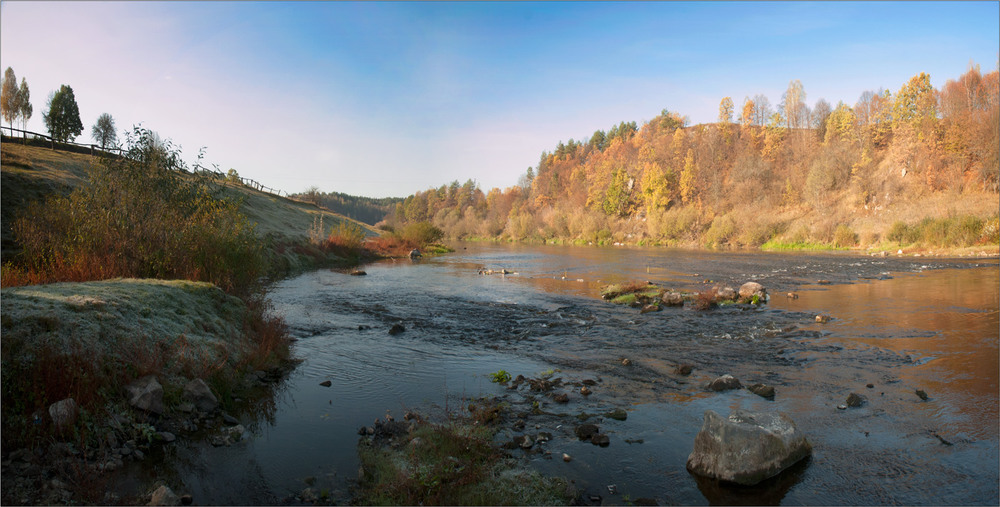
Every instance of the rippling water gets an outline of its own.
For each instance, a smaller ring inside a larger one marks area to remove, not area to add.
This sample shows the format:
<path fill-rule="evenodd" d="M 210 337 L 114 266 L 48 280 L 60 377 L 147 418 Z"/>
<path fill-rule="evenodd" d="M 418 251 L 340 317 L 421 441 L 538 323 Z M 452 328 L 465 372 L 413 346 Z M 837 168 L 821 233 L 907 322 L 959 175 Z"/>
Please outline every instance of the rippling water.
<path fill-rule="evenodd" d="M 573 479 L 580 491 L 602 495 L 605 504 L 646 497 L 664 504 L 744 503 L 865 504 L 998 504 L 998 270 L 996 261 L 949 261 L 834 255 L 711 253 L 644 248 L 552 247 L 464 244 L 453 254 L 416 261 L 383 262 L 364 267 L 368 276 L 354 277 L 331 271 L 318 271 L 280 282 L 270 296 L 298 339 L 294 351 L 304 361 L 281 388 L 272 418 L 260 424 L 251 440 L 233 448 L 180 450 L 180 479 L 200 503 L 278 503 L 304 488 L 309 475 L 343 501 L 357 469 L 356 430 L 391 411 L 398 418 L 408 407 L 439 414 L 460 406 L 463 397 L 504 396 L 516 409 L 526 398 L 489 382 L 487 374 L 499 369 L 532 377 L 550 369 L 567 381 L 595 379 L 594 394 L 557 407 L 540 397 L 543 406 L 570 417 L 541 416 L 527 422 L 555 435 L 546 450 L 575 456 L 569 464 L 541 453 L 523 456 L 532 467 Z M 722 488 L 687 474 L 685 463 L 706 409 L 726 414 L 734 408 L 787 411 L 815 447 L 809 462 L 757 488 Z M 643 279 L 685 290 L 755 280 L 767 286 L 773 298 L 764 308 L 726 307 L 704 312 L 676 308 L 648 314 L 600 301 L 599 288 L 611 282 Z M 598 423 L 613 441 L 604 449 L 575 439 L 572 430 L 577 412 L 599 413 L 614 408 L 627 409 L 627 421 L 605 420 Z M 744 391 L 713 393 L 703 387 L 713 378 L 729 372 L 747 384 L 765 382 L 779 392 L 773 402 Z M 836 408 L 853 391 L 868 397 L 865 407 L 843 411 Z M 696 366 L 690 378 L 672 373 L 680 362 Z M 479 276 L 480 267 L 510 270 L 510 275 Z M 390 337 L 387 330 L 398 322 L 407 331 Z M 814 322 L 819 312 L 834 317 L 826 325 Z M 914 390 L 925 389 L 931 399 L 921 402 Z M 506 428 L 500 438 L 515 434 Z"/>

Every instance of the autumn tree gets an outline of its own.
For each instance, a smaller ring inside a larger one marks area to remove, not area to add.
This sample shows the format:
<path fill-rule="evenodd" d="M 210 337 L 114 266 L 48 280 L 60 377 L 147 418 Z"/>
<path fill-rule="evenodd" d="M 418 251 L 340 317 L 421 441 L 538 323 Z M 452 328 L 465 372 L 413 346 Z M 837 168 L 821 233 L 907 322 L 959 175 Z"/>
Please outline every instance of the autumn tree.
<path fill-rule="evenodd" d="M 721 100 L 719 108 L 719 123 L 726 124 L 733 123 L 734 105 L 731 97 L 726 96 Z"/>
<path fill-rule="evenodd" d="M 852 109 L 841 101 L 833 112 L 829 116 L 827 120 L 825 142 L 830 143 L 836 141 L 840 141 L 853 142 L 857 140 L 856 131 L 856 118 Z"/>
<path fill-rule="evenodd" d="M 2 118 L 12 126 L 14 120 L 20 115 L 20 109 L 18 87 L 16 76 L 12 68 L 9 67 L 5 70 L 2 85 L 2 91 L 0 91 L 0 109 L 2 109 Z"/>
<path fill-rule="evenodd" d="M 753 124 L 754 116 L 754 109 L 755 105 L 753 101 L 748 97 L 746 97 L 741 111 L 740 120 L 741 126 L 744 130 Z"/>
<path fill-rule="evenodd" d="M 79 115 L 79 110 L 71 87 L 67 85 L 62 85 L 59 90 L 50 94 L 48 101 L 48 110 L 43 115 L 44 121 L 52 138 L 57 141 L 71 141 L 82 132 L 84 128 Z"/>
<path fill-rule="evenodd" d="M 692 202 L 696 193 L 697 166 L 694 160 L 694 153 L 692 149 L 688 149 L 683 168 L 680 176 L 679 189 L 683 203 L 688 204 Z"/>
<path fill-rule="evenodd" d="M 33 116 L 33 107 L 30 101 L 30 92 L 26 80 L 22 77 L 21 83 L 18 90 L 18 98 L 17 102 L 22 131 L 26 129 L 27 122 Z"/>
<path fill-rule="evenodd" d="M 782 101 L 779 108 L 783 111 L 786 127 L 794 129 L 803 128 L 807 126 L 808 122 L 808 109 L 805 103 L 806 94 L 804 88 L 799 80 L 794 80 L 789 83 L 788 89 L 782 96 Z"/>
<path fill-rule="evenodd" d="M 896 95 L 892 108 L 893 124 L 894 131 L 903 128 L 911 128 L 917 135 L 918 140 L 927 138 L 931 133 L 937 118 L 937 101 L 936 92 L 930 81 L 930 76 L 922 72 L 905 83 Z"/>
<path fill-rule="evenodd" d="M 115 125 L 113 117 L 107 113 L 102 113 L 92 127 L 91 132 L 92 138 L 104 149 L 114 145 L 117 141 L 117 137 L 115 129 Z M 319 190 L 315 187 L 311 187 L 314 189 Z"/>
<path fill-rule="evenodd" d="M 768 99 L 764 94 L 759 94 L 754 96 L 752 101 L 753 105 L 753 124 L 759 126 L 766 126 L 772 114 L 772 110 Z"/>
<path fill-rule="evenodd" d="M 811 117 L 810 127 L 816 130 L 817 138 L 822 141 L 825 137 L 826 122 L 832 111 L 830 104 L 824 99 L 819 99 L 815 105 L 812 112 Z"/>

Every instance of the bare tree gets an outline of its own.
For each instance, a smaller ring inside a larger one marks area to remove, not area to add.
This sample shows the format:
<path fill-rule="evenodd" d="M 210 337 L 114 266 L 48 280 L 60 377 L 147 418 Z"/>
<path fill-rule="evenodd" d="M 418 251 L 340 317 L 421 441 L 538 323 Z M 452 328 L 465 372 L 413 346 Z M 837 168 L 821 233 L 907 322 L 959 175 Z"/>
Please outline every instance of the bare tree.
<path fill-rule="evenodd" d="M 114 119 L 109 113 L 102 113 L 98 118 L 96 122 L 92 127 L 91 134 L 93 139 L 100 145 L 102 149 L 106 149 L 111 146 L 114 146 L 117 141 Z"/>

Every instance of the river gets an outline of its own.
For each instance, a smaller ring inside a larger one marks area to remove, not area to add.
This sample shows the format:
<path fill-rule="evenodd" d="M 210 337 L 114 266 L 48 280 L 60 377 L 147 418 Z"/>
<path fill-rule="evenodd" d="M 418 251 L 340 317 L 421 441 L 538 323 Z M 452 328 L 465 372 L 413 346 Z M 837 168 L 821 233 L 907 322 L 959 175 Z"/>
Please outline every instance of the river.
<path fill-rule="evenodd" d="M 512 451 L 526 466 L 571 479 L 586 501 L 616 505 L 642 497 L 661 503 L 998 505 L 998 462 L 998 354 L 1000 274 L 996 260 L 861 257 L 855 254 L 710 253 L 656 248 L 455 244 L 456 253 L 416 260 L 386 261 L 364 266 L 367 277 L 326 270 L 307 273 L 278 283 L 269 296 L 295 336 L 294 355 L 304 361 L 277 389 L 265 410 L 249 410 L 240 417 L 259 415 L 247 440 L 227 448 L 180 442 L 159 471 L 202 504 L 295 503 L 308 478 L 338 501 L 347 501 L 357 470 L 357 429 L 390 412 L 398 418 L 409 408 L 436 417 L 460 410 L 466 398 L 500 396 L 516 410 L 535 400 L 551 415 L 529 418 L 530 432 L 553 432 L 553 439 L 534 452 Z M 684 466 L 707 409 L 726 415 L 734 408 L 787 412 L 814 447 L 811 459 L 754 489 L 721 487 L 689 475 Z M 757 280 L 769 290 L 771 302 L 758 308 L 739 305 L 704 311 L 674 308 L 647 314 L 600 300 L 600 289 L 611 282 L 645 280 L 686 291 Z M 568 382 L 595 379 L 590 397 L 573 391 L 566 406 L 491 383 L 488 374 L 501 369 L 534 378 L 548 371 Z M 626 409 L 628 419 L 598 421 L 612 445 L 602 448 L 575 439 L 576 413 L 603 413 L 616 408 Z M 704 385 L 722 374 L 732 374 L 746 385 L 762 382 L 777 388 L 773 402 L 746 391 L 709 392 Z M 861 408 L 837 409 L 852 391 L 867 397 Z M 673 373 L 681 362 L 695 366 L 690 377 Z M 482 268 L 510 270 L 508 275 L 479 275 Z M 403 334 L 387 334 L 393 323 L 405 327 Z M 518 432 L 506 427 L 497 438 L 508 439 Z M 829 323 L 816 323 L 818 313 L 831 316 Z M 918 388 L 929 394 L 925 402 L 914 393 Z M 551 456 L 573 455 L 571 463 Z"/>

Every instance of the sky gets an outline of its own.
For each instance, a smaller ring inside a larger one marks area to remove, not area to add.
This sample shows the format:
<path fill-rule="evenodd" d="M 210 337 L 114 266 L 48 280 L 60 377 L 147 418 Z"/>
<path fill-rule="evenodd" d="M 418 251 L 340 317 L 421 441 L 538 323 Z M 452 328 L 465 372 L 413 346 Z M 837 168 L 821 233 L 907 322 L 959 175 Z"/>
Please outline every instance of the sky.
<path fill-rule="evenodd" d="M 746 97 L 763 94 L 776 106 L 791 80 L 802 82 L 810 108 L 820 99 L 853 105 L 864 91 L 884 88 L 895 93 L 912 76 L 926 71 L 937 89 L 963 74 L 972 61 L 985 73 L 997 69 L 1000 52 L 1000 2 L 237 2 L 72 2 L 0 1 L 0 69 L 11 68 L 29 84 L 34 111 L 26 130 L 43 133 L 47 97 L 65 83 L 73 88 L 85 130 L 76 142 L 91 143 L 90 129 L 102 112 L 112 115 L 119 133 L 140 124 L 177 144 L 190 164 L 205 147 L 204 162 L 294 194 L 316 185 L 321 191 L 375 197 L 401 197 L 456 181 L 475 180 L 483 190 L 509 187 L 559 141 L 583 140 L 624 120 L 643 124 L 667 108 L 688 117 L 692 124 L 716 121 L 720 100 L 731 96 L 738 109 Z"/>

